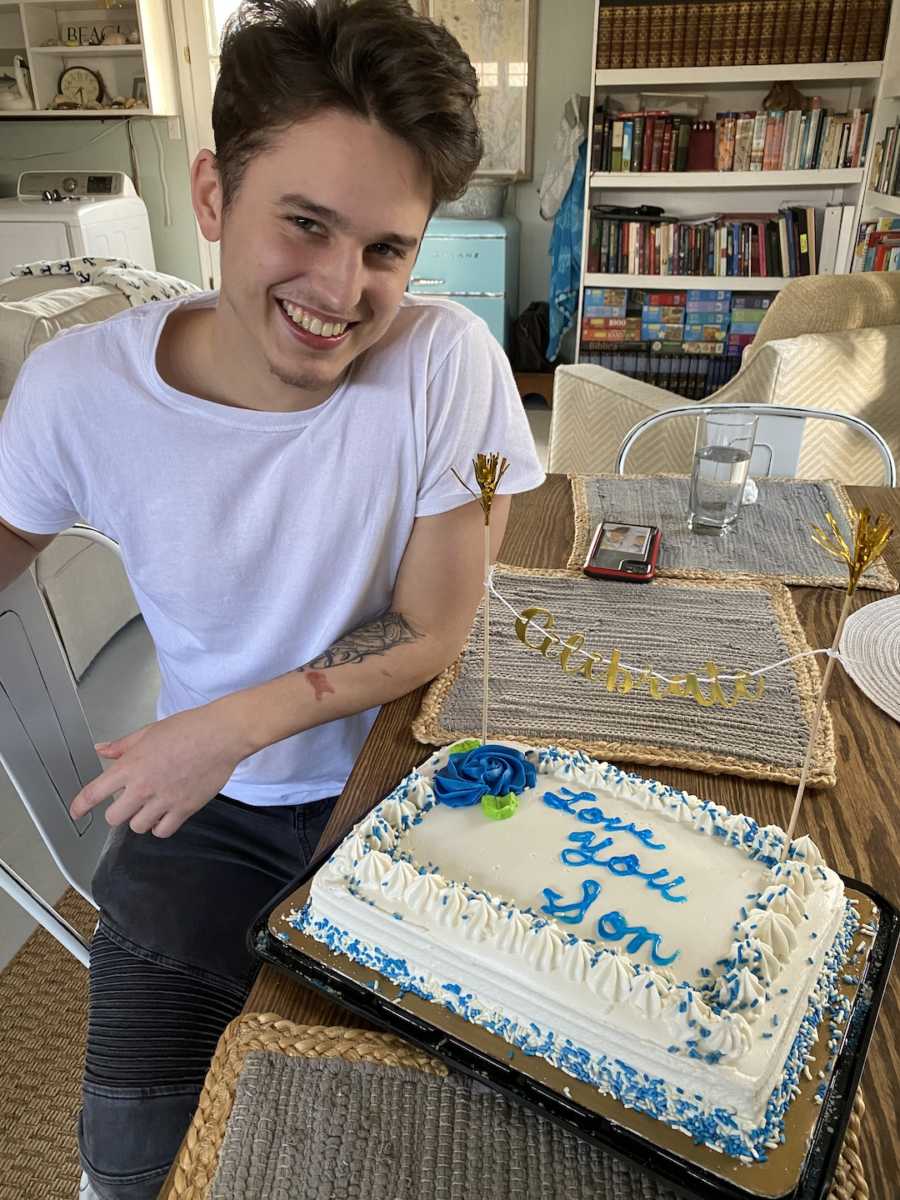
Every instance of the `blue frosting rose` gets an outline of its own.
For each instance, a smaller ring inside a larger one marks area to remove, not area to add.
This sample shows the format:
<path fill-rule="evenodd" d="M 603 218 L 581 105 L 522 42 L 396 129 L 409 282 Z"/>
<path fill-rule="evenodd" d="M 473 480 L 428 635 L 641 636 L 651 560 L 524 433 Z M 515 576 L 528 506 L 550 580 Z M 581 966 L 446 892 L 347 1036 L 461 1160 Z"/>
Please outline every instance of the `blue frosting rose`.
<path fill-rule="evenodd" d="M 451 754 L 449 762 L 433 776 L 433 791 L 438 802 L 454 807 L 464 807 L 478 804 L 484 795 L 503 796 L 511 792 L 518 794 L 536 783 L 536 767 L 524 757 L 521 751 L 501 745 L 485 744 L 472 749 Z"/>

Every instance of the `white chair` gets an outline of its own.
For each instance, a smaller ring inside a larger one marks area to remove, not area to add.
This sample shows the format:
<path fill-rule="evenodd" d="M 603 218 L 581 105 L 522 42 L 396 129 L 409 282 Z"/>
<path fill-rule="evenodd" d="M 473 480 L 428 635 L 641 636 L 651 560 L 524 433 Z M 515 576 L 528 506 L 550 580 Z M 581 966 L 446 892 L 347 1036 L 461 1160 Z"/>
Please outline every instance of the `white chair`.
<path fill-rule="evenodd" d="M 615 463 L 615 474 L 626 474 L 626 461 L 635 444 L 648 431 L 664 422 L 670 422 L 677 418 L 687 418 L 679 432 L 680 440 L 684 441 L 686 432 L 692 434 L 697 416 L 713 413 L 744 413 L 766 418 L 770 429 L 784 421 L 791 422 L 795 427 L 792 432 L 795 437 L 802 437 L 806 420 L 823 420 L 841 423 L 869 440 L 880 455 L 884 475 L 883 484 L 890 487 L 896 486 L 896 467 L 894 458 L 886 441 L 875 428 L 860 418 L 844 412 L 796 407 L 739 403 L 705 405 L 690 403 L 666 409 L 644 418 L 632 427 L 620 444 Z M 777 458 L 777 448 L 757 437 L 750 474 L 759 477 L 769 476 L 775 463 L 777 473 L 781 473 Z M 760 449 L 767 452 L 767 461 L 764 469 L 760 470 L 757 453 Z M 845 479 L 840 482 L 853 483 L 854 479 Z M 789 436 L 779 441 L 794 440 Z"/>
<path fill-rule="evenodd" d="M 101 773 L 101 766 L 68 662 L 45 603 L 30 569 L 0 593 L 0 759 L 64 878 L 92 905 L 91 880 L 109 832 L 102 810 L 96 808 L 77 822 L 69 815 L 69 805 L 81 788 Z M 9 866 L 0 859 L 0 887 L 86 966 L 90 963 L 88 943 L 55 909 Z"/>

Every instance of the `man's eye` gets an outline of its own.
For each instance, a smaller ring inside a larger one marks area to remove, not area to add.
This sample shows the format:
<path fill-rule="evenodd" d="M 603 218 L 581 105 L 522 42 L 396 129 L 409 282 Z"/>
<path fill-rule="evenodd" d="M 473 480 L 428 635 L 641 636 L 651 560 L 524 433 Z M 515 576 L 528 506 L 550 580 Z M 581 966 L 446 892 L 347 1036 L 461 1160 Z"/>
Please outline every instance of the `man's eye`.
<path fill-rule="evenodd" d="M 401 258 L 405 257 L 404 253 L 397 247 L 387 243 L 376 243 L 369 247 L 372 252 L 381 257 L 392 257 Z"/>
<path fill-rule="evenodd" d="M 312 231 L 319 228 L 318 222 L 311 218 L 299 216 L 294 216 L 288 219 L 298 228 L 305 231 Z"/>

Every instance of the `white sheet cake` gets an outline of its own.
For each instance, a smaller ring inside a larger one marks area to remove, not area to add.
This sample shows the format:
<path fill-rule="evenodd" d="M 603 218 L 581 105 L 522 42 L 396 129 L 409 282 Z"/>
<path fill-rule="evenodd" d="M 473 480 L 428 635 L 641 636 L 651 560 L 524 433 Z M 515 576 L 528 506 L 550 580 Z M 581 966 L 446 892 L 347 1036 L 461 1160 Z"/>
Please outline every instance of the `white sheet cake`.
<path fill-rule="evenodd" d="M 352 831 L 314 877 L 308 904 L 290 923 L 395 982 L 494 1032 L 509 1043 L 726 1153 L 755 1161 L 779 1141 L 787 1109 L 857 922 L 840 880 L 807 837 L 793 841 L 786 862 L 780 862 L 785 832 L 577 753 L 465 741 L 438 753 L 408 777 Z M 509 820 L 496 812 L 517 806 Z"/>

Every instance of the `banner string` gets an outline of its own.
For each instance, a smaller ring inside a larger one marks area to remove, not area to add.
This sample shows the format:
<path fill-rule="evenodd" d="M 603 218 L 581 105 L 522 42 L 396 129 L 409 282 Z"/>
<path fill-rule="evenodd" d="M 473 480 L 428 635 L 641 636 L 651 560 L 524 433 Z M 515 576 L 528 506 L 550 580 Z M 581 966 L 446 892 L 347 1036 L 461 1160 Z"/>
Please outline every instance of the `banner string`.
<path fill-rule="evenodd" d="M 801 659 L 821 655 L 838 660 L 844 667 L 856 665 L 856 660 L 846 658 L 835 649 L 828 647 L 803 652 L 783 659 L 752 671 L 747 670 L 734 674 L 719 673 L 715 681 L 711 676 L 696 675 L 697 683 L 730 682 L 739 679 L 753 678 L 788 665 Z M 489 590 L 509 611 L 517 620 L 521 620 L 520 614 L 508 601 L 497 588 L 494 582 L 494 577 L 497 566 L 493 565 L 485 581 L 485 585 Z M 544 626 L 529 618 L 525 623 L 526 627 L 532 626 L 553 643 L 562 644 L 563 639 L 550 631 Z M 611 665 L 611 659 L 606 658 L 598 659 L 596 654 L 570 647 L 570 657 L 592 658 L 604 665 Z M 672 683 L 672 678 L 651 669 L 649 675 L 667 684 Z M 633 666 L 621 661 L 618 666 L 626 670 L 638 673 L 646 669 Z"/>

